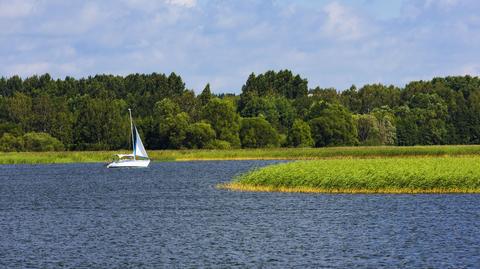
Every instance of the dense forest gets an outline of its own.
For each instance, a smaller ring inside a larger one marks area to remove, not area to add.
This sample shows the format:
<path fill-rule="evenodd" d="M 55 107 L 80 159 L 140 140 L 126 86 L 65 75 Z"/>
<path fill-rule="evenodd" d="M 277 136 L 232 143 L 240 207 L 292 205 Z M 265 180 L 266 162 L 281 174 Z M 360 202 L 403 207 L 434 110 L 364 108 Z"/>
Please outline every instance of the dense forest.
<path fill-rule="evenodd" d="M 403 88 L 379 84 L 364 85 L 361 89 L 354 86 L 341 91 L 333 88 L 309 88 L 307 79 L 286 70 L 270 71 L 257 75 L 251 73 L 241 90 L 241 94 L 213 94 L 208 83 L 199 95 L 186 87 L 181 77 L 175 74 L 134 74 L 126 76 L 100 75 L 78 79 L 70 77 L 55 80 L 48 74 L 23 79 L 17 76 L 0 78 L 0 151 L 89 150 L 113 150 L 130 147 L 128 108 L 132 108 L 135 122 L 142 136 L 147 149 L 207 148 L 212 149 L 275 147 L 316 147 L 354 145 L 401 145 L 480 144 L 480 78 L 471 76 L 435 78 L 430 81 L 416 81 L 409 83 Z"/>

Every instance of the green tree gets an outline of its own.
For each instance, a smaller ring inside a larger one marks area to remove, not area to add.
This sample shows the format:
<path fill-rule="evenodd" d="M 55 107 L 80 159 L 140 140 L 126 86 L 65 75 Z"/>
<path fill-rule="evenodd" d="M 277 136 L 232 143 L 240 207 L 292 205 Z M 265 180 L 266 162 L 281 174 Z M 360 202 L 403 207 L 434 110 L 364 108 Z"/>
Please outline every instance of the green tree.
<path fill-rule="evenodd" d="M 294 147 L 310 147 L 314 146 L 314 140 L 312 139 L 310 126 L 305 122 L 299 119 L 296 119 L 293 124 L 292 128 L 290 129 L 288 134 L 287 141 L 288 145 Z"/>
<path fill-rule="evenodd" d="M 174 102 L 170 99 L 168 98 L 164 98 L 164 99 L 160 101 L 155 104 L 155 115 L 160 118 L 162 117 L 171 116 L 180 113 L 180 107 Z"/>
<path fill-rule="evenodd" d="M 231 146 L 229 142 L 222 140 L 214 139 L 214 140 L 206 144 L 204 148 L 207 149 L 215 149 L 226 150 L 231 149 Z"/>
<path fill-rule="evenodd" d="M 185 143 L 188 148 L 192 148 L 197 149 L 206 147 L 206 145 L 211 144 L 215 138 L 215 131 L 209 123 L 203 122 L 199 122 L 197 123 L 191 124 L 188 128 L 186 132 L 186 143 Z"/>
<path fill-rule="evenodd" d="M 180 76 L 179 76 L 172 72 L 168 77 L 167 79 L 168 85 L 168 96 L 178 96 L 182 95 L 185 90 L 185 84 Z"/>
<path fill-rule="evenodd" d="M 309 91 L 309 96 L 317 101 L 323 101 L 329 103 L 339 103 L 340 101 L 340 96 L 335 88 L 323 88 L 317 87 Z"/>
<path fill-rule="evenodd" d="M 274 96 L 279 97 L 284 97 L 288 99 L 295 99 L 307 96 L 308 90 L 308 81 L 302 78 L 298 75 L 294 75 L 290 70 L 280 70 L 279 72 L 271 71 L 266 72 L 257 76 L 252 73 L 248 78 L 245 84 L 242 88 L 242 92 L 240 96 L 240 101 L 238 107 L 238 111 L 243 111 L 245 106 L 250 100 L 251 98 L 258 97 L 270 97 Z"/>
<path fill-rule="evenodd" d="M 467 106 L 468 108 L 467 113 L 469 120 L 468 119 L 469 133 L 469 139 L 468 143 L 473 144 L 480 144 L 480 88 L 475 89 L 477 90 L 472 90 L 467 100 Z"/>
<path fill-rule="evenodd" d="M 244 117 L 264 117 L 278 133 L 280 144 L 288 146 L 295 119 L 302 120 L 309 123 L 317 145 L 330 144 L 355 144 L 347 136 L 340 139 L 336 132 L 349 129 L 344 116 L 333 115 L 328 120 L 324 114 L 332 109 L 332 104 L 340 104 L 361 118 L 353 124 L 358 130 L 361 144 L 402 145 L 433 144 L 480 144 L 480 77 L 458 76 L 437 78 L 427 81 L 411 81 L 403 89 L 380 84 L 367 84 L 358 89 L 354 86 L 341 92 L 331 88 L 326 89 L 317 87 L 308 91 L 308 81 L 288 70 L 282 70 L 250 75 L 243 86 L 241 95 L 229 94 L 217 94 L 221 101 L 216 102 L 208 84 L 200 95 L 196 97 L 193 91 L 186 89 L 182 78 L 175 74 L 133 74 L 125 76 L 98 75 L 77 79 L 70 77 L 55 80 L 48 74 L 36 75 L 22 79 L 18 76 L 0 79 L 0 138 L 6 132 L 18 138 L 26 132 L 45 132 L 61 141 L 67 149 L 113 149 L 127 147 L 129 143 L 129 126 L 126 108 L 132 108 L 134 119 L 148 148 L 199 147 L 198 143 L 190 144 L 188 135 L 202 136 L 200 130 L 210 133 L 198 125 L 194 133 L 190 127 L 203 119 L 215 130 L 215 139 L 205 144 L 204 147 L 217 148 L 239 147 L 239 113 Z M 166 117 L 171 128 L 167 137 L 160 136 L 160 124 Z M 161 108 L 168 111 L 161 112 L 155 104 L 166 98 L 170 101 Z M 331 139 L 323 141 L 321 128 L 332 135 Z"/>
<path fill-rule="evenodd" d="M 169 137 L 170 127 L 175 124 L 175 118 L 181 111 L 179 105 L 169 98 L 165 98 L 155 104 L 154 115 L 154 120 L 155 124 L 154 125 L 156 129 L 156 134 L 160 129 L 160 136 L 156 135 L 160 138 L 160 148 L 168 148 L 172 146 L 170 146 Z"/>
<path fill-rule="evenodd" d="M 403 106 L 396 109 L 397 135 L 397 143 L 400 145 L 415 145 L 419 144 L 424 145 L 434 145 L 445 144 L 447 132 L 446 119 L 447 107 L 443 100 L 436 94 L 431 94 L 419 93 L 412 96 L 409 101 L 407 106 Z"/>
<path fill-rule="evenodd" d="M 354 113 L 361 113 L 362 105 L 362 101 L 359 96 L 359 94 L 355 85 L 352 85 L 350 88 L 345 90 L 341 92 L 340 97 L 341 104 L 347 108 L 350 111 Z"/>
<path fill-rule="evenodd" d="M 165 149 L 170 147 L 169 136 L 169 127 L 174 120 L 173 119 L 176 115 L 180 113 L 180 109 L 178 105 L 169 98 L 165 98 L 160 101 L 156 102 L 154 107 L 153 116 L 146 119 L 144 126 L 147 126 L 146 130 L 146 143 L 150 149 Z M 161 127 L 160 124 L 164 124 Z M 170 119 L 168 121 L 165 119 Z"/>
<path fill-rule="evenodd" d="M 328 109 L 332 108 L 332 104 L 322 101 L 320 101 L 312 103 L 310 107 L 307 115 L 307 119 L 310 120 L 319 117 L 323 115 L 326 109 Z"/>
<path fill-rule="evenodd" d="M 295 109 L 292 104 L 292 102 L 284 97 L 278 97 L 274 99 L 275 108 L 278 113 L 278 117 L 279 125 L 277 126 L 273 126 L 281 133 L 288 133 L 288 131 L 292 126 L 294 121 L 297 116 L 296 110 Z"/>
<path fill-rule="evenodd" d="M 253 118 L 242 118 L 241 123 L 240 132 L 240 136 L 242 147 L 247 148 L 277 147 L 279 146 L 279 139 L 278 134 L 275 129 L 271 126 L 269 122 L 262 117 L 255 117 Z"/>
<path fill-rule="evenodd" d="M 331 146 L 354 145 L 358 143 L 356 136 L 357 131 L 356 130 L 352 115 L 346 108 L 338 104 L 326 104 L 323 110 L 315 111 L 314 115 L 317 116 L 309 121 L 316 147 Z"/>
<path fill-rule="evenodd" d="M 45 132 L 60 140 L 63 144 L 68 145 L 72 144 L 72 135 L 73 115 L 69 112 L 67 102 L 63 97 L 52 97 L 43 93 L 36 96 L 33 100 L 33 104 L 32 108 L 33 114 L 31 124 L 31 129 L 38 132 Z"/>
<path fill-rule="evenodd" d="M 25 149 L 27 151 L 60 151 L 64 150 L 64 145 L 57 139 L 53 137 L 46 133 L 38 132 L 29 132 L 24 135 L 23 138 Z"/>
<path fill-rule="evenodd" d="M 366 145 L 370 146 L 375 145 L 382 145 L 382 140 L 381 138 L 379 125 L 377 119 L 374 115 L 368 114 L 361 114 L 357 115 L 353 115 L 356 122 L 357 133 L 357 137 L 361 145 Z"/>
<path fill-rule="evenodd" d="M 409 105 L 417 115 L 417 123 L 420 132 L 419 140 L 421 144 L 432 145 L 444 144 L 445 142 L 447 132 L 446 125 L 447 106 L 443 100 L 436 94 L 416 94 L 410 99 Z"/>
<path fill-rule="evenodd" d="M 400 101 L 400 89 L 396 87 L 392 86 L 387 86 L 380 84 L 374 84 L 368 85 L 368 84 L 359 89 L 358 96 L 361 101 L 361 106 L 360 113 L 367 113 L 371 112 L 374 108 L 378 108 L 384 106 L 395 107 L 399 105 Z"/>
<path fill-rule="evenodd" d="M 403 106 L 396 108 L 395 115 L 396 113 L 397 131 L 397 144 L 401 146 L 408 146 L 415 145 L 419 144 L 419 130 L 417 122 L 418 115 L 407 106 Z"/>
<path fill-rule="evenodd" d="M 0 95 L 1 97 L 5 97 L 9 94 L 8 91 L 9 91 L 7 87 L 7 81 L 4 77 L 0 77 Z"/>
<path fill-rule="evenodd" d="M 71 105 L 75 108 L 74 123 L 74 141 L 76 149 L 103 150 L 126 148 L 130 140 L 130 126 L 127 114 L 127 104 L 122 100 L 105 100 L 83 96 L 73 101 Z"/>
<path fill-rule="evenodd" d="M 262 97 L 251 97 L 245 105 L 242 111 L 239 112 L 242 117 L 257 117 L 261 116 L 266 118 L 265 119 L 277 129 L 280 127 L 280 115 L 277 109 L 276 105 L 275 98 L 271 97 L 270 98 Z"/>
<path fill-rule="evenodd" d="M 210 84 L 208 83 L 205 87 L 201 93 L 198 97 L 201 106 L 207 105 L 206 104 L 214 97 L 212 94 L 210 88 Z"/>
<path fill-rule="evenodd" d="M 14 151 L 18 152 L 20 151 L 24 151 L 25 147 L 24 146 L 24 141 L 22 136 L 15 136 L 9 133 L 4 133 L 0 139 L 0 151 L 5 152 L 10 152 Z"/>
<path fill-rule="evenodd" d="M 181 111 L 179 106 L 171 100 L 166 98 L 161 101 L 157 102 L 155 106 L 155 122 L 158 129 L 159 147 L 164 149 L 166 148 L 177 149 L 183 147 L 185 142 L 186 137 L 190 119 L 187 113 Z"/>
<path fill-rule="evenodd" d="M 2 134 L 8 133 L 14 136 L 20 136 L 24 134 L 20 125 L 9 122 L 4 122 L 6 123 L 0 123 L 0 137 L 4 135 Z"/>
<path fill-rule="evenodd" d="M 198 101 L 193 91 L 189 90 L 187 90 L 183 92 L 183 94 L 174 99 L 174 101 L 179 107 L 182 112 L 186 112 L 189 116 L 190 118 L 197 119 L 199 118 L 197 108 L 198 110 Z"/>
<path fill-rule="evenodd" d="M 305 97 L 301 97 L 294 100 L 292 104 L 296 112 L 297 117 L 303 120 L 308 120 L 309 115 L 311 106 L 315 103 L 313 99 L 306 96 Z"/>
<path fill-rule="evenodd" d="M 248 95 L 253 94 L 259 96 L 278 95 L 283 96 L 289 99 L 295 99 L 302 96 L 306 96 L 308 91 L 308 81 L 302 78 L 298 75 L 294 75 L 290 70 L 280 70 L 279 72 L 271 71 L 266 72 L 257 76 L 252 73 L 247 80 L 245 84 L 242 88 L 242 95 Z"/>
<path fill-rule="evenodd" d="M 15 75 L 6 80 L 6 85 L 3 87 L 2 96 L 6 96 L 10 97 L 11 96 L 15 94 L 13 93 L 21 93 L 23 90 L 23 82 L 21 78 L 17 75 Z"/>
<path fill-rule="evenodd" d="M 32 98 L 29 96 L 20 92 L 15 92 L 11 98 L 7 99 L 7 109 L 9 113 L 10 119 L 15 123 L 20 125 L 25 132 L 31 130 L 31 123 L 33 118 L 32 107 Z"/>
<path fill-rule="evenodd" d="M 185 142 L 186 137 L 189 124 L 189 117 L 187 113 L 181 111 L 181 113 L 165 118 L 160 122 L 159 127 L 159 135 L 167 140 L 167 145 L 166 143 L 167 148 L 176 149 L 182 148 Z"/>
<path fill-rule="evenodd" d="M 232 147 L 240 147 L 239 128 L 239 121 L 240 119 L 233 104 L 231 102 L 217 98 L 214 98 L 208 102 L 205 106 L 202 111 L 202 117 L 206 122 L 210 123 L 213 129 L 215 130 L 217 139 L 226 141 L 230 143 Z"/>
<path fill-rule="evenodd" d="M 395 118 L 393 110 L 386 106 L 374 109 L 371 114 L 376 118 L 378 124 L 380 143 L 382 145 L 395 145 L 396 141 L 397 134 Z"/>

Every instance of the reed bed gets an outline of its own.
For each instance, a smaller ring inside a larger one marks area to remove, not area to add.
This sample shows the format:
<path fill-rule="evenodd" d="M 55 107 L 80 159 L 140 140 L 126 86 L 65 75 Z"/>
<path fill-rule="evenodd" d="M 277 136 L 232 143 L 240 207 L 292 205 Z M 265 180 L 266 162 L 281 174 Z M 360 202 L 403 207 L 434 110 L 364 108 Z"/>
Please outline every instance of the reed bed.
<path fill-rule="evenodd" d="M 426 157 L 418 158 L 332 159 L 327 160 L 301 161 L 272 165 L 248 172 L 235 178 L 233 182 L 219 185 L 219 188 L 241 191 L 283 192 L 328 193 L 480 193 L 480 157 Z"/>
<path fill-rule="evenodd" d="M 208 150 L 149 150 L 148 153 L 153 161 L 183 161 L 206 160 L 273 160 L 277 159 L 288 160 L 312 160 L 336 158 L 374 158 L 397 157 L 452 156 L 457 156 L 480 155 L 480 145 L 451 145 L 447 146 L 424 146 L 402 147 L 387 146 L 367 147 L 338 147 L 316 148 L 275 148 L 253 149 Z M 119 151 L 78 151 L 56 152 L 18 152 L 0 153 L 0 164 L 20 164 L 53 163 L 92 162 L 109 162 L 114 154 L 129 152 L 129 150 L 121 150 Z"/>
<path fill-rule="evenodd" d="M 335 147 L 313 148 L 274 148 L 252 149 L 211 150 L 181 150 L 159 151 L 153 151 L 151 155 L 160 159 L 167 156 L 176 160 L 251 160 L 272 160 L 276 159 L 291 160 L 312 160 L 330 158 L 363 158 L 382 157 L 443 156 L 480 155 L 480 145 L 449 145 L 445 146 L 412 146 L 408 147 L 388 146 L 358 147 Z"/>

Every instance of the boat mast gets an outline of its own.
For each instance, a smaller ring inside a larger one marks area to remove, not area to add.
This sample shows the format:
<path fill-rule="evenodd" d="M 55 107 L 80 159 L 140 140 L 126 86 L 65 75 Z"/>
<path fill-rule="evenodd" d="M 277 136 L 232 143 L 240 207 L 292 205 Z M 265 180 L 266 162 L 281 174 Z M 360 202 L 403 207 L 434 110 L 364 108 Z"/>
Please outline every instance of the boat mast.
<path fill-rule="evenodd" d="M 129 108 L 128 107 L 129 113 L 131 124 L 131 130 L 132 142 L 133 156 L 134 160 L 136 160 L 135 151 L 134 135 L 133 128 L 133 122 L 131 113 L 131 109 Z"/>

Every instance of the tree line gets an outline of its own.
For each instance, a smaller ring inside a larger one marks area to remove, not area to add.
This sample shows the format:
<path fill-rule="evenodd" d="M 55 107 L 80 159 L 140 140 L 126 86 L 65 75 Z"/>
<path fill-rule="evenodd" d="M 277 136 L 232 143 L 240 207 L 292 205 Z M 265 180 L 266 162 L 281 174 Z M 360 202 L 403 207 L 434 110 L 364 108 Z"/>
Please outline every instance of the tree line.
<path fill-rule="evenodd" d="M 48 74 L 23 79 L 18 76 L 0 78 L 0 151 L 85 150 L 112 150 L 128 148 L 130 143 L 129 130 L 128 108 L 132 108 L 135 122 L 148 149 L 206 148 L 211 149 L 279 147 L 309 147 L 375 145 L 400 145 L 480 144 L 480 81 L 478 77 L 464 76 L 437 78 L 427 81 L 412 81 L 402 88 L 390 85 L 370 84 L 358 88 L 354 85 L 342 91 L 332 88 L 309 88 L 307 79 L 288 70 L 281 70 L 249 75 L 239 94 L 213 94 L 208 83 L 198 96 L 192 89 L 187 89 L 181 77 L 176 74 L 133 74 L 126 76 L 100 75 L 78 79 L 67 77 L 63 79 L 54 79 Z"/>

